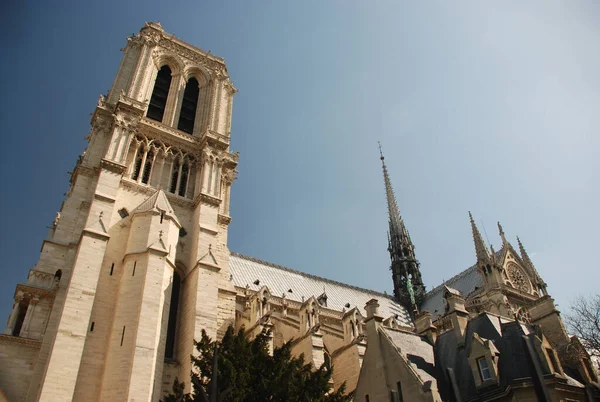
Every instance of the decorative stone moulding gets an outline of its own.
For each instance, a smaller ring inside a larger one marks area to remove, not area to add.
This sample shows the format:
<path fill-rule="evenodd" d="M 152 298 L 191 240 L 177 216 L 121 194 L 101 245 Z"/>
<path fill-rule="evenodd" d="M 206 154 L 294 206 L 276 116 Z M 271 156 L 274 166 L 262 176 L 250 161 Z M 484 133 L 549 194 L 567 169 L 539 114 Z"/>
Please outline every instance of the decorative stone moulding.
<path fill-rule="evenodd" d="M 33 286 L 46 289 L 53 289 L 56 282 L 55 278 L 56 278 L 54 274 L 44 272 L 33 269 L 31 269 L 28 274 L 27 285 Z"/>

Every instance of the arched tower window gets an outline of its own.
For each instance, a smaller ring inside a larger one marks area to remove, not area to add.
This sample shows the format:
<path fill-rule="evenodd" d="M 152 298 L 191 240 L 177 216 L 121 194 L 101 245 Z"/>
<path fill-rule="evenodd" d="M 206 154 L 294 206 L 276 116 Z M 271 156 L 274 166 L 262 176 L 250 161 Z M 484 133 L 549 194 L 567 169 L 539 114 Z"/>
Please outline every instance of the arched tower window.
<path fill-rule="evenodd" d="M 174 159 L 173 161 L 171 179 L 169 187 L 169 192 L 174 193 L 176 192 L 179 175 L 180 163 L 178 158 Z"/>
<path fill-rule="evenodd" d="M 181 281 L 180 275 L 175 271 L 173 275 L 173 280 L 170 306 L 167 330 L 167 333 L 165 349 L 165 358 L 174 358 L 175 343 L 177 324 L 178 310 Z"/>
<path fill-rule="evenodd" d="M 142 183 L 147 184 L 149 183 L 152 168 L 152 164 L 154 160 L 154 150 L 150 149 L 147 154 L 143 172 L 142 177 Z"/>
<path fill-rule="evenodd" d="M 185 197 L 187 188 L 187 184 L 189 173 L 189 162 L 185 161 L 182 166 L 181 170 L 181 174 L 179 190 L 178 195 L 184 197 Z"/>
<path fill-rule="evenodd" d="M 199 95 L 199 85 L 197 80 L 193 77 L 188 80 L 185 88 L 183 98 L 178 125 L 179 130 L 192 134 L 194 126 Z"/>
<path fill-rule="evenodd" d="M 143 156 L 145 151 L 143 145 L 140 145 L 140 146 L 136 155 L 136 160 L 135 158 L 134 164 L 133 171 L 131 176 L 132 180 L 137 180 L 141 172 Z"/>
<path fill-rule="evenodd" d="M 171 69 L 165 64 L 158 72 L 155 83 L 147 113 L 148 118 L 161 122 L 163 118 L 168 97 L 171 80 Z"/>

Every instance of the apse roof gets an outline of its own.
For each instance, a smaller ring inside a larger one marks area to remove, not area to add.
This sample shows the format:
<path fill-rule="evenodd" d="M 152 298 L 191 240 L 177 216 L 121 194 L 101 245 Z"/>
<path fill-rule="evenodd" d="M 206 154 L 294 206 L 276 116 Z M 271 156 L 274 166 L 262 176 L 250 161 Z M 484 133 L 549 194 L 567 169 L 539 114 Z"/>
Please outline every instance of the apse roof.
<path fill-rule="evenodd" d="M 340 311 L 344 309 L 348 310 L 356 306 L 366 318 L 366 313 L 364 309 L 366 302 L 372 299 L 377 299 L 380 305 L 379 312 L 385 318 L 396 315 L 400 325 L 412 326 L 408 312 L 390 296 L 379 292 L 362 288 L 323 278 L 233 252 L 230 259 L 230 270 L 235 287 L 244 288 L 248 286 L 250 290 L 257 291 L 266 285 L 273 296 L 285 295 L 287 299 L 301 302 L 313 296 L 316 298 L 325 293 L 327 297 L 327 308 Z"/>

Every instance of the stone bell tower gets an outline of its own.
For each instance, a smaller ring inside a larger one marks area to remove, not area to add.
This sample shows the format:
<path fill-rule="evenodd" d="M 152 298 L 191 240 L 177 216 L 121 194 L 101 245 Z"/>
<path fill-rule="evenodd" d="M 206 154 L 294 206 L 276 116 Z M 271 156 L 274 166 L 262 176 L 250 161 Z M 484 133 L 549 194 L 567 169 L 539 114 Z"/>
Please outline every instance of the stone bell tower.
<path fill-rule="evenodd" d="M 89 144 L 74 168 L 67 196 L 42 247 L 40 259 L 30 271 L 27 281 L 17 286 L 13 310 L 0 341 L 0 387 L 10 400 L 45 401 L 96 400 L 100 401 L 129 400 L 158 401 L 175 376 L 189 379 L 194 338 L 199 339 L 203 329 L 214 337 L 234 319 L 235 291 L 230 281 L 227 241 L 230 189 L 235 177 L 238 155 L 229 152 L 232 102 L 236 90 L 229 78 L 224 60 L 190 45 L 166 33 L 159 23 L 147 23 L 138 34 L 128 38 L 121 63 L 109 94 L 100 97 L 92 118 Z"/>

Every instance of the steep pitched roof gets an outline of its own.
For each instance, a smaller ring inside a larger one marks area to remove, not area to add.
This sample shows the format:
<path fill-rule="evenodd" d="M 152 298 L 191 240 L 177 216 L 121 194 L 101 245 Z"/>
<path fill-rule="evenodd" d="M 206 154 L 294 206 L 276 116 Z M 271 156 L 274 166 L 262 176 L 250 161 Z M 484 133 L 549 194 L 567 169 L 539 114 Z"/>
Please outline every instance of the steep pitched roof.
<path fill-rule="evenodd" d="M 366 302 L 374 298 L 378 300 L 380 305 L 379 311 L 382 316 L 386 318 L 397 314 L 400 325 L 412 326 L 408 312 L 390 296 L 376 291 L 361 288 L 308 274 L 239 254 L 232 251 L 230 261 L 230 270 L 235 287 L 244 288 L 248 286 L 250 290 L 257 291 L 263 286 L 267 286 L 272 294 L 278 296 L 285 294 L 287 299 L 301 302 L 313 296 L 317 297 L 323 293 L 324 289 L 327 296 L 327 307 L 334 310 L 349 309 L 356 306 L 365 317 L 366 315 L 364 308 Z M 346 307 L 347 303 L 351 307 Z M 254 283 L 258 280 L 258 284 Z"/>
<path fill-rule="evenodd" d="M 408 361 L 410 365 L 419 377 L 422 383 L 430 381 L 437 386 L 434 353 L 434 348 L 421 337 L 415 334 L 384 327 L 380 329 L 392 342 L 401 355 Z"/>
<path fill-rule="evenodd" d="M 170 204 L 166 195 L 162 189 L 159 189 L 151 196 L 140 204 L 132 213 L 133 214 L 146 212 L 153 211 L 163 213 L 167 216 L 171 218 L 180 226 L 181 226 L 171 205 Z"/>

